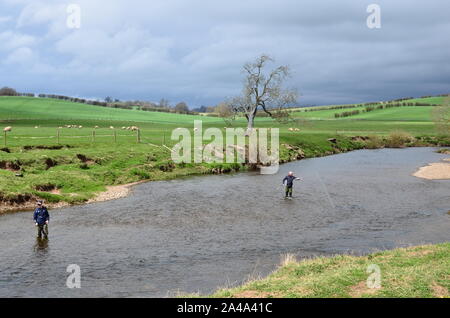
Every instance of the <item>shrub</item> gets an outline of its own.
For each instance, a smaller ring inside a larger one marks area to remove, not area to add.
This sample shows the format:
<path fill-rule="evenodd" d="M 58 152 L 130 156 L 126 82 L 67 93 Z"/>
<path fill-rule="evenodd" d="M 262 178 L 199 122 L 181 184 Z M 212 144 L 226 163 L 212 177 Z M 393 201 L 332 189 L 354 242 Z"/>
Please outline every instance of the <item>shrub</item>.
<path fill-rule="evenodd" d="M 386 146 L 392 148 L 401 148 L 407 146 L 405 145 L 412 142 L 416 139 L 409 134 L 409 133 L 401 131 L 394 131 L 389 134 L 389 135 L 386 140 Z"/>
<path fill-rule="evenodd" d="M 366 148 L 371 149 L 377 149 L 382 148 L 384 147 L 384 143 L 382 138 L 380 136 L 376 135 L 370 135 L 366 141 Z"/>

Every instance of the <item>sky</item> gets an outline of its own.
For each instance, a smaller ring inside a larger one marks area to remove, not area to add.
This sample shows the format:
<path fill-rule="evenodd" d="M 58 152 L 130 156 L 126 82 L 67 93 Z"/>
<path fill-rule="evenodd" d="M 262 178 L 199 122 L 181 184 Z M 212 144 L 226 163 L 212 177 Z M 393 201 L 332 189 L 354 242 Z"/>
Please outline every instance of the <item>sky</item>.
<path fill-rule="evenodd" d="M 19 92 L 51 93 L 80 97 L 102 99 L 107 96 L 124 100 L 146 100 L 158 102 L 163 97 L 173 104 L 184 100 L 189 106 L 212 105 L 241 93 L 244 74 L 242 70 L 243 64 L 254 60 L 263 53 L 275 59 L 269 66 L 289 65 L 292 74 L 285 86 L 299 91 L 301 105 L 341 104 L 450 93 L 450 0 L 271 0 L 101 0 L 71 0 L 67 2 L 54 0 L 0 0 L 0 86 L 15 87 Z M 367 19 L 371 13 L 366 10 L 372 3 L 380 7 L 381 28 L 368 28 Z M 71 5 L 79 7 L 80 26 L 74 28 L 76 13 Z"/>

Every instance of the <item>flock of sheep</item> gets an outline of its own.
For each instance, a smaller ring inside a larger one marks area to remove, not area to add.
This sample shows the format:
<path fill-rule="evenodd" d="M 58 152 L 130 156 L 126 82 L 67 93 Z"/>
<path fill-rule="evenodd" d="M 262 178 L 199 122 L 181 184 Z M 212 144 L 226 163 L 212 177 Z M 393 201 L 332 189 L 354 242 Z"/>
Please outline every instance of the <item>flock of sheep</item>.
<path fill-rule="evenodd" d="M 140 129 L 136 126 L 132 126 L 126 127 L 125 126 L 120 129 L 125 130 L 127 130 L 136 131 Z M 76 128 L 81 129 L 84 127 L 80 125 L 65 125 L 64 127 L 67 128 Z M 95 126 L 92 128 L 96 129 L 100 128 L 99 126 Z M 114 126 L 110 126 L 109 129 L 115 129 L 115 127 Z M 62 126 L 61 125 L 60 129 L 64 128 Z M 39 128 L 39 126 L 34 127 L 37 128 Z"/>
<path fill-rule="evenodd" d="M 62 126 L 59 127 L 59 129 L 66 128 L 74 128 L 81 129 L 84 127 L 80 125 L 65 125 L 64 127 Z M 125 126 L 120 129 L 125 130 L 135 131 L 139 130 L 139 127 L 135 126 L 132 126 L 126 127 Z M 4 132 L 8 132 L 12 131 L 12 127 L 10 126 L 8 126 L 3 129 Z M 92 128 L 96 129 L 100 128 L 99 126 L 95 126 Z M 109 129 L 115 129 L 114 126 L 110 126 Z M 36 126 L 33 128 L 37 129 L 41 127 L 40 126 Z"/>

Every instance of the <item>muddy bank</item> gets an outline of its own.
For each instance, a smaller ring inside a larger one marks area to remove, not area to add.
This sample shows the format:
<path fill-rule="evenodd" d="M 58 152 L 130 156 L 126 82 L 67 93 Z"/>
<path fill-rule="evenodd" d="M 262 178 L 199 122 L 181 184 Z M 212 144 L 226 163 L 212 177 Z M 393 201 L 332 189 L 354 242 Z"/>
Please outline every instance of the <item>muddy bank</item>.
<path fill-rule="evenodd" d="M 129 195 L 133 186 L 147 181 L 138 181 L 140 182 L 136 182 L 123 185 L 111 186 L 106 186 L 107 190 L 98 194 L 97 196 L 87 201 L 86 203 L 102 202 L 112 200 L 123 198 Z"/>
<path fill-rule="evenodd" d="M 447 162 L 431 163 L 429 165 L 419 168 L 419 170 L 413 174 L 416 177 L 431 180 L 445 180 L 450 179 L 450 158 L 445 158 L 447 159 L 442 159 Z"/>
<path fill-rule="evenodd" d="M 76 204 L 72 204 L 63 201 L 55 203 L 49 202 L 45 202 L 45 205 L 50 209 L 57 209 L 65 207 L 92 203 L 101 202 L 123 198 L 129 195 L 133 186 L 142 183 L 146 181 L 140 181 L 127 184 L 114 186 L 106 186 L 107 190 L 99 193 L 93 198 L 84 203 Z M 36 209 L 36 201 L 40 198 L 32 198 L 25 202 L 15 203 L 17 202 L 0 203 L 0 214 L 23 211 L 30 211 Z M 56 193 L 53 190 L 52 193 Z"/>

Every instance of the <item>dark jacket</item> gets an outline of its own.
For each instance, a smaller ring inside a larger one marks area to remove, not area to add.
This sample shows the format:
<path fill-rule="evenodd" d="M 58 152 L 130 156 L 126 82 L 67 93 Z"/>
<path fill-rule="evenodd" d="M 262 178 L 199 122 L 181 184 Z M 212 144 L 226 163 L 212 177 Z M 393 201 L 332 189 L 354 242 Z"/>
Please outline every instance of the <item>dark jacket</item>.
<path fill-rule="evenodd" d="M 36 208 L 36 209 L 34 212 L 34 216 L 33 218 L 35 222 L 39 225 L 44 225 L 46 221 L 49 221 L 50 217 L 47 208 L 43 206 L 43 207 Z"/>
<path fill-rule="evenodd" d="M 286 176 L 283 180 L 283 185 L 286 181 L 286 185 L 289 187 L 292 187 L 293 185 L 293 181 L 298 178 L 294 176 L 288 176 L 290 175 Z"/>

